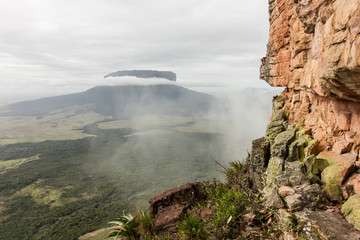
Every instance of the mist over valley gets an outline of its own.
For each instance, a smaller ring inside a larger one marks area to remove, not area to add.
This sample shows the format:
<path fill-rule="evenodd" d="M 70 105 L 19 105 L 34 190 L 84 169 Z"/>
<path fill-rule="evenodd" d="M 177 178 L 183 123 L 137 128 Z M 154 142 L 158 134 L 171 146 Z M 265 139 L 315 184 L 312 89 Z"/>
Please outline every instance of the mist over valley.
<path fill-rule="evenodd" d="M 138 208 L 146 209 L 148 198 L 165 190 L 188 182 L 209 180 L 222 177 L 221 169 L 217 163 L 225 164 L 233 160 L 245 159 L 252 139 L 263 133 L 271 108 L 268 103 L 274 92 L 262 89 L 248 89 L 236 94 L 221 98 L 197 92 L 172 84 L 101 86 L 92 88 L 84 92 L 16 103 L 7 106 L 0 116 L 0 198 L 0 224 L 4 230 L 0 237 L 6 239 L 13 238 L 22 232 L 21 239 L 47 239 L 51 236 L 66 236 L 66 239 L 74 239 L 86 233 L 106 226 L 106 221 L 123 211 L 133 212 Z"/>

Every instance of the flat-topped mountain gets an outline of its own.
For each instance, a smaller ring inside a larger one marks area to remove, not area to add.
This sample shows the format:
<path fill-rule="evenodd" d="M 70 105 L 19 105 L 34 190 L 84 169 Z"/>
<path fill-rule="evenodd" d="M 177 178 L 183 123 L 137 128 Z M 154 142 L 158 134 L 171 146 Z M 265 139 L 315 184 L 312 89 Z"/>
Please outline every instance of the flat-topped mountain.
<path fill-rule="evenodd" d="M 123 71 L 118 71 L 113 73 L 107 74 L 109 75 L 104 76 L 104 78 L 111 77 L 117 77 L 132 76 L 140 78 L 163 78 L 172 81 L 176 81 L 176 74 L 170 71 L 165 71 L 147 70 L 121 70 Z"/>
<path fill-rule="evenodd" d="M 76 105 L 91 105 L 95 112 L 105 115 L 110 115 L 117 119 L 121 119 L 143 114 L 189 115 L 207 111 L 214 100 L 212 96 L 190 90 L 180 86 L 163 84 L 165 85 L 153 85 L 143 86 L 139 85 L 117 86 L 100 86 L 92 88 L 84 92 L 40 99 L 12 104 L 8 106 L 10 112 L 2 114 L 8 115 L 27 116 L 37 116 L 45 114 L 64 108 Z"/>

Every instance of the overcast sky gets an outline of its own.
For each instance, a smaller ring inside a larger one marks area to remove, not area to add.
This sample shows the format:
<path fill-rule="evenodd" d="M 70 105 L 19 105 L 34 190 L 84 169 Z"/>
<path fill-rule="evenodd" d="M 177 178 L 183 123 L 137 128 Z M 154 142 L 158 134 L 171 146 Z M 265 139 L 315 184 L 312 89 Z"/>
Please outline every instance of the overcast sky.
<path fill-rule="evenodd" d="M 146 69 L 174 71 L 177 75 L 179 83 L 192 88 L 241 87 L 264 87 L 268 85 L 258 77 L 260 60 L 265 55 L 268 36 L 268 0 L 113 0 L 0 0 L 0 101 L 6 101 L 30 98 L 39 93 L 46 95 L 60 94 L 85 90 L 93 86 L 107 84 L 109 80 L 114 84 L 114 79 L 103 79 L 104 75 L 119 70 Z"/>

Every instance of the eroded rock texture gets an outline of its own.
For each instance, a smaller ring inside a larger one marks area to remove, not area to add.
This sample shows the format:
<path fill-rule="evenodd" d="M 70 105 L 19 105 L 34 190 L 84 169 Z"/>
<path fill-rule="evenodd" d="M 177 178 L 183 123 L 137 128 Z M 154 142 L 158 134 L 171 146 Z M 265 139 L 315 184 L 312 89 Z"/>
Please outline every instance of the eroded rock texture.
<path fill-rule="evenodd" d="M 267 53 L 266 57 L 262 59 L 261 78 L 267 81 L 270 85 L 287 87 L 282 95 L 286 97 L 285 110 L 290 113 L 289 118 L 290 123 L 303 122 L 307 128 L 312 130 L 313 137 L 320 141 L 319 151 L 326 150 L 334 151 L 340 154 L 351 151 L 357 152 L 360 146 L 360 12 L 360 0 L 269 0 L 270 26 L 270 35 Z"/>

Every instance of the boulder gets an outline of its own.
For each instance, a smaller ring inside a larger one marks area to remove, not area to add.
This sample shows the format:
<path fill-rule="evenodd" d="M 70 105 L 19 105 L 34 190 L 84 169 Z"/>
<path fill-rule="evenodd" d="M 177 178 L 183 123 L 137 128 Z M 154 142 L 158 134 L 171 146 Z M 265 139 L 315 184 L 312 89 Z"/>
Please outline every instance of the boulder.
<path fill-rule="evenodd" d="M 333 152 L 321 152 L 317 157 L 317 159 L 322 159 L 326 161 L 330 165 L 324 169 L 321 173 L 321 181 L 326 185 L 324 190 L 325 190 L 329 200 L 334 201 L 341 201 L 343 197 L 342 191 L 341 190 L 341 186 L 347 179 L 356 169 L 355 160 L 356 162 L 356 156 L 350 153 L 344 154 L 341 155 Z"/>
<path fill-rule="evenodd" d="M 344 219 L 340 213 L 336 212 L 330 212 L 318 210 L 315 211 L 306 210 L 295 213 L 295 214 L 299 221 L 300 225 L 300 236 L 304 239 L 320 239 L 349 240 L 360 240 L 360 232 L 358 231 L 350 224 Z"/>
<path fill-rule="evenodd" d="M 303 159 L 303 163 L 305 164 L 307 170 L 309 170 L 312 164 L 314 163 L 315 159 L 315 155 L 312 154 L 308 156 Z"/>
<path fill-rule="evenodd" d="M 305 155 L 304 149 L 307 145 L 307 141 L 304 137 L 300 137 L 298 138 L 290 144 L 288 154 L 286 161 L 290 161 L 291 162 L 300 160 L 304 159 Z"/>
<path fill-rule="evenodd" d="M 283 169 L 284 160 L 280 157 L 273 157 L 271 158 L 270 158 L 267 169 L 265 175 L 265 182 L 266 186 L 272 186 L 274 183 L 275 179 L 279 176 Z"/>
<path fill-rule="evenodd" d="M 319 184 L 313 184 L 311 185 L 305 185 L 299 186 L 294 188 L 295 194 L 290 195 L 286 196 L 284 200 L 288 207 L 290 211 L 300 211 L 304 209 L 304 208 L 311 209 L 316 209 L 323 201 L 323 192 Z"/>
<path fill-rule="evenodd" d="M 289 145 L 295 138 L 295 131 L 296 130 L 292 129 L 280 133 L 275 137 L 274 142 L 271 146 L 270 150 L 271 152 L 271 156 L 274 157 L 281 157 L 285 159 L 287 158 L 288 154 L 288 149 L 287 149 Z"/>
<path fill-rule="evenodd" d="M 263 195 L 264 195 L 263 199 L 263 203 L 266 207 L 275 208 L 283 208 L 284 206 L 284 204 L 281 198 L 278 194 L 276 189 L 275 188 L 266 187 L 264 190 Z"/>
<path fill-rule="evenodd" d="M 335 202 L 339 202 L 343 200 L 343 195 L 340 186 L 335 184 L 329 184 L 324 187 L 324 190 L 328 199 L 331 201 Z"/>
<path fill-rule="evenodd" d="M 353 142 L 349 142 L 349 141 L 344 140 L 342 141 L 337 141 L 333 146 L 332 151 L 336 153 L 341 154 L 346 153 L 351 151 L 352 147 L 354 144 Z"/>
<path fill-rule="evenodd" d="M 283 197 L 287 197 L 287 196 L 295 194 L 295 190 L 292 188 L 288 186 L 281 186 L 278 190 L 279 195 Z"/>
<path fill-rule="evenodd" d="M 342 213 L 343 212 L 346 217 L 347 221 L 348 221 L 354 225 L 359 231 L 360 229 L 360 194 L 356 194 L 356 195 L 351 196 L 343 205 L 341 209 Z"/>
<path fill-rule="evenodd" d="M 304 201 L 301 194 L 297 193 L 290 195 L 286 197 L 285 196 L 285 201 L 290 211 L 298 211 L 303 209 L 304 205 Z"/>
<path fill-rule="evenodd" d="M 304 173 L 306 173 L 306 167 L 304 163 L 305 162 L 295 161 L 293 162 L 285 162 L 285 170 L 296 171 L 300 171 Z"/>
<path fill-rule="evenodd" d="M 240 187 L 243 191 L 248 192 L 259 193 L 263 188 L 263 177 L 267 167 L 269 159 L 269 145 L 267 142 L 265 137 L 254 140 L 252 143 L 252 147 L 251 154 L 247 158 L 242 169 L 241 174 L 241 178 L 239 182 Z"/>
<path fill-rule="evenodd" d="M 150 206 L 150 211 L 155 217 L 159 211 L 163 208 L 170 206 L 180 204 L 178 205 L 183 205 L 189 207 L 193 206 L 196 202 L 205 198 L 205 197 L 201 190 L 203 184 L 199 182 L 193 183 L 188 183 L 184 185 L 168 190 L 160 194 L 153 197 L 149 200 Z"/>
<path fill-rule="evenodd" d="M 353 173 L 356 169 L 355 165 L 350 163 L 346 163 L 344 164 L 334 164 L 325 168 L 322 172 L 321 175 L 321 180 L 327 185 L 336 185 L 341 186 L 343 183 L 351 173 Z"/>
<path fill-rule="evenodd" d="M 303 185 L 309 185 L 310 183 L 309 179 L 307 178 L 301 170 L 297 170 L 287 169 L 286 170 L 281 172 L 275 179 L 274 184 L 279 187 L 284 185 L 293 187 Z"/>
<path fill-rule="evenodd" d="M 260 77 L 273 86 L 286 88 L 282 94 L 286 102 L 274 104 L 273 110 L 282 109 L 288 114 L 286 118 L 289 124 L 304 123 L 304 127 L 312 130 L 313 135 L 319 142 L 318 148 L 313 153 L 317 153 L 332 146 L 332 150 L 340 154 L 353 151 L 356 144 L 351 148 L 352 143 L 346 138 L 346 142 L 338 142 L 349 132 L 359 133 L 360 125 L 360 40 L 360 30 L 359 26 L 360 6 L 359 0 L 314 0 L 292 1 L 280 0 L 274 1 L 269 1 L 270 33 L 266 56 L 262 60 L 260 71 Z M 282 115 L 278 111 L 272 118 Z"/>
<path fill-rule="evenodd" d="M 159 233 L 173 233 L 176 229 L 176 223 L 186 211 L 190 209 L 200 201 L 205 199 L 205 196 L 202 192 L 202 188 L 203 184 L 199 182 L 193 183 L 188 183 L 184 185 L 168 190 L 160 194 L 153 197 L 149 200 L 150 205 L 150 211 L 154 218 L 153 222 L 155 227 L 155 230 Z"/>
<path fill-rule="evenodd" d="M 283 120 L 279 120 L 277 121 L 273 121 L 268 124 L 266 130 L 266 135 L 270 142 L 272 142 L 278 134 L 284 131 L 285 129 L 285 122 Z"/>
<path fill-rule="evenodd" d="M 305 164 L 309 166 L 308 169 L 309 169 L 308 172 L 315 175 L 319 175 L 324 169 L 330 165 L 328 161 L 324 159 L 320 158 L 310 157 L 305 160 L 305 159 L 303 160 L 307 162 Z M 311 156 L 313 156 L 312 154 Z"/>
<path fill-rule="evenodd" d="M 310 182 L 310 184 L 316 184 L 314 183 L 319 184 L 321 183 L 321 182 L 320 178 L 316 175 L 315 175 L 310 172 L 309 171 L 306 175 Z"/>
<path fill-rule="evenodd" d="M 348 180 L 345 184 L 345 186 L 352 186 L 353 190 L 355 194 L 360 194 L 360 174 L 358 173 L 354 174 L 348 179 Z"/>
<path fill-rule="evenodd" d="M 279 110 L 275 112 L 274 112 L 272 116 L 272 121 L 278 121 L 285 120 L 286 119 L 286 115 L 284 110 Z"/>
<path fill-rule="evenodd" d="M 185 206 L 177 204 L 177 205 L 168 206 L 161 209 L 154 218 L 153 222 L 154 224 L 155 230 L 158 232 L 162 232 L 166 231 L 167 232 L 171 232 L 175 231 L 176 223 L 181 217 L 185 212 Z"/>

